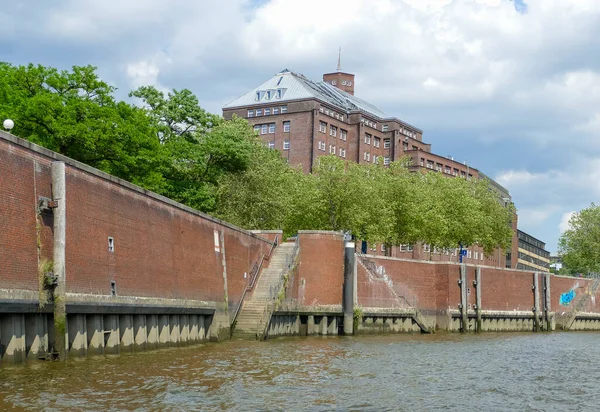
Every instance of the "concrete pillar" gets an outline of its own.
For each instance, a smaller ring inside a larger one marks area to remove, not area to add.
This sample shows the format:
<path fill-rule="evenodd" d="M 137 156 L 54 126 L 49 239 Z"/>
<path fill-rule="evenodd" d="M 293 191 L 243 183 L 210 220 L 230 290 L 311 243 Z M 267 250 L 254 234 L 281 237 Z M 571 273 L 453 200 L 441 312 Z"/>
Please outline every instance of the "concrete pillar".
<path fill-rule="evenodd" d="M 210 326 L 210 316 L 203 315 L 199 315 L 198 326 L 199 324 L 199 339 L 204 341 L 207 337 L 207 332 L 206 332 Z"/>
<path fill-rule="evenodd" d="M 320 333 L 323 335 L 327 335 L 328 318 L 327 316 L 323 316 L 320 323 Z"/>
<path fill-rule="evenodd" d="M 147 350 L 159 348 L 160 339 L 159 320 L 158 315 L 146 315 L 146 325 L 147 335 L 146 348 Z"/>
<path fill-rule="evenodd" d="M 460 277 L 459 281 L 461 301 L 459 307 L 461 314 L 461 332 L 465 334 L 468 330 L 468 306 L 467 301 L 467 284 L 466 280 L 467 276 L 467 268 L 465 264 L 460 264 Z"/>
<path fill-rule="evenodd" d="M 343 296 L 343 310 L 344 314 L 343 329 L 345 335 L 353 335 L 354 310 L 354 303 L 355 290 L 354 292 L 356 263 L 355 250 L 355 246 L 354 242 L 345 242 L 345 260 L 344 273 Z"/>
<path fill-rule="evenodd" d="M 169 327 L 170 337 L 169 339 L 172 346 L 174 346 L 179 345 L 180 341 L 180 328 L 179 315 L 172 315 L 170 316 L 169 317 Z"/>
<path fill-rule="evenodd" d="M 307 321 L 307 336 L 313 335 L 315 332 L 315 320 L 313 315 L 309 315 Z"/>
<path fill-rule="evenodd" d="M 384 324 L 384 328 L 387 333 L 393 332 L 393 318 L 389 317 L 385 319 Z"/>
<path fill-rule="evenodd" d="M 158 346 L 163 347 L 168 346 L 170 342 L 170 332 L 169 319 L 169 315 L 158 315 L 158 327 L 159 335 Z"/>
<path fill-rule="evenodd" d="M 66 284 L 65 259 L 66 237 L 66 193 L 65 166 L 64 162 L 52 162 L 51 168 L 52 186 L 52 197 L 56 205 L 53 211 L 54 216 L 53 231 L 53 272 L 57 280 L 57 285 L 54 290 L 53 294 L 54 320 L 54 352 L 58 354 L 58 358 L 62 360 L 66 358 L 67 343 L 66 340 L 67 326 L 66 311 Z"/>
<path fill-rule="evenodd" d="M 134 347 L 135 339 L 134 326 L 133 315 L 120 315 L 119 318 L 120 347 L 120 351 L 133 351 Z"/>
<path fill-rule="evenodd" d="M 295 335 L 299 335 L 300 333 L 301 324 L 301 320 L 299 315 L 296 315 L 294 325 L 294 333 Z"/>
<path fill-rule="evenodd" d="M 545 330 L 549 332 L 553 330 L 552 320 L 550 315 L 551 309 L 551 288 L 550 290 L 551 276 L 549 272 L 544 275 L 544 286 L 543 290 L 544 294 L 544 314 Z"/>
<path fill-rule="evenodd" d="M 88 346 L 88 354 L 104 354 L 104 342 L 105 344 L 104 335 L 103 316 L 94 314 L 95 315 L 86 315 L 86 323 Z"/>
<path fill-rule="evenodd" d="M 329 318 L 328 333 L 328 334 L 333 335 L 338 335 L 337 317 L 335 316 Z"/>
<path fill-rule="evenodd" d="M 411 332 L 412 330 L 412 319 L 408 317 L 404 317 L 402 321 L 402 331 L 405 332 Z"/>
<path fill-rule="evenodd" d="M 182 345 L 187 345 L 189 340 L 189 333 L 190 329 L 189 320 L 189 315 L 180 315 L 180 341 Z"/>
<path fill-rule="evenodd" d="M 27 314 L 25 317 L 25 334 L 27 359 L 37 359 L 44 356 L 48 351 L 47 314 Z"/>
<path fill-rule="evenodd" d="M 4 315 L 0 315 L 0 363 L 8 364 L 13 363 L 20 363 L 26 360 L 25 320 L 25 319 L 23 314 L 6 314 Z"/>
<path fill-rule="evenodd" d="M 134 350 L 139 351 L 143 351 L 147 350 L 148 331 L 147 328 L 146 315 L 134 315 L 133 318 Z"/>
<path fill-rule="evenodd" d="M 397 333 L 401 331 L 402 327 L 402 318 L 397 317 L 393 319 L 393 323 L 392 328 L 393 332 Z"/>
<path fill-rule="evenodd" d="M 118 354 L 120 350 L 119 315 L 103 315 L 104 331 L 104 354 Z"/>
<path fill-rule="evenodd" d="M 192 342 L 197 342 L 199 339 L 199 319 L 198 315 L 192 314 L 194 315 L 189 315 L 189 341 Z"/>
<path fill-rule="evenodd" d="M 69 356 L 85 356 L 87 353 L 87 346 L 88 342 L 87 333 L 86 315 L 82 314 L 67 315 L 68 343 Z"/>
<path fill-rule="evenodd" d="M 475 289 L 476 291 L 476 304 L 475 308 L 476 312 L 476 332 L 479 333 L 481 332 L 482 324 L 482 316 L 481 312 L 482 308 L 481 283 L 481 268 L 477 266 L 476 271 Z"/>
<path fill-rule="evenodd" d="M 533 273 L 533 280 L 534 282 L 532 287 L 534 295 L 534 305 L 533 309 L 534 319 L 533 318 L 534 324 L 534 331 L 539 333 L 540 329 L 540 317 L 539 319 L 540 311 L 540 306 L 539 283 L 539 279 L 538 272 Z"/>

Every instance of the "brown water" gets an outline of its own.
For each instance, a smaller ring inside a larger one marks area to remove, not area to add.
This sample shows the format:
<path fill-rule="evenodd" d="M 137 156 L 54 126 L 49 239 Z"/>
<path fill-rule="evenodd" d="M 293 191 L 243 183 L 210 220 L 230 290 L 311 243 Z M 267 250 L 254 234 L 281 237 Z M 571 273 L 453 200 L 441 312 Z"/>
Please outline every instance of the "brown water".
<path fill-rule="evenodd" d="M 600 411 L 600 333 L 555 333 L 538 334 L 431 335 L 360 337 L 356 338 L 324 337 L 281 339 L 264 342 L 235 341 L 184 348 L 83 359 L 71 359 L 64 363 L 31 362 L 25 365 L 0 368 L 0 410 L 131 410 L 148 411 L 171 410 L 232 410 L 245 411 L 348 410 L 352 411 L 383 410 L 427 411 L 436 410 L 467 411 Z"/>

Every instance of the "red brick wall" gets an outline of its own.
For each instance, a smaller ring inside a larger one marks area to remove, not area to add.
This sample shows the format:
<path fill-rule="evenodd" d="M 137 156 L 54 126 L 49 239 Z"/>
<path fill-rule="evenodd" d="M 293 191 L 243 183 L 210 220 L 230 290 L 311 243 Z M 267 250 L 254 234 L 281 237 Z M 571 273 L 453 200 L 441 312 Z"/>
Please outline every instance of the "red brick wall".
<path fill-rule="evenodd" d="M 66 170 L 66 185 L 67 199 L 66 268 L 67 292 L 111 295 L 111 281 L 116 281 L 117 295 L 215 301 L 222 302 L 225 295 L 223 272 L 223 251 L 226 258 L 228 295 L 230 307 L 236 306 L 250 278 L 252 264 L 269 251 L 271 243 L 257 236 L 193 212 L 113 179 L 80 168 L 70 160 Z M 0 137 L 0 194 L 8 201 L 1 216 L 3 230 L 0 235 L 0 275 L 3 287 L 37 290 L 37 250 L 35 212 L 36 194 L 50 197 L 50 166 L 52 152 L 37 153 Z M 52 220 L 51 216 L 41 230 L 43 252 L 51 257 L 51 232 Z M 214 230 L 224 237 L 225 248 L 219 238 L 219 250 L 215 251 Z M 114 253 L 108 250 L 108 237 L 114 238 Z"/>
<path fill-rule="evenodd" d="M 48 220 L 45 216 L 40 216 L 36 224 L 36 208 L 38 196 L 51 197 L 51 188 L 49 176 L 49 162 L 44 159 L 37 159 L 25 149 L 12 145 L 4 139 L 0 139 L 0 198 L 3 199 L 0 215 L 0 266 L 1 288 L 12 289 L 37 289 L 38 285 L 37 269 L 38 265 L 38 232 L 42 247 L 40 256 L 48 258 L 52 256 L 52 219 Z"/>
<path fill-rule="evenodd" d="M 344 270 L 344 241 L 342 233 L 328 232 L 318 232 L 300 231 L 299 236 L 299 259 L 298 270 L 294 277 L 296 284 L 293 288 L 299 295 L 291 297 L 297 300 L 300 305 L 308 306 L 329 305 L 342 305 Z"/>
<path fill-rule="evenodd" d="M 534 304 L 534 295 L 532 290 L 533 280 L 533 272 L 527 272 L 515 271 L 490 268 L 481 268 L 482 310 L 503 310 L 532 311 Z M 542 288 L 542 282 L 540 277 L 539 287 Z M 540 306 L 542 303 L 540 293 Z"/>

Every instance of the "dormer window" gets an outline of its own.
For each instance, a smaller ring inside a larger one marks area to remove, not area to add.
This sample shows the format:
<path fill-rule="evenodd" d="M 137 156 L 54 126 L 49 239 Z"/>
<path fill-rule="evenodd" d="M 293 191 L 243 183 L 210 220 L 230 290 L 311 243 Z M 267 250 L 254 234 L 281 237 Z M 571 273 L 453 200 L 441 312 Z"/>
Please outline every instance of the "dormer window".
<path fill-rule="evenodd" d="M 255 99 L 257 101 L 259 101 L 261 96 L 260 97 L 260 92 L 256 92 Z"/>
<path fill-rule="evenodd" d="M 280 99 L 282 96 L 282 90 L 280 89 L 279 88 L 276 92 L 276 98 Z"/>
<path fill-rule="evenodd" d="M 270 90 L 266 92 L 266 99 L 269 100 L 271 99 L 271 92 Z"/>

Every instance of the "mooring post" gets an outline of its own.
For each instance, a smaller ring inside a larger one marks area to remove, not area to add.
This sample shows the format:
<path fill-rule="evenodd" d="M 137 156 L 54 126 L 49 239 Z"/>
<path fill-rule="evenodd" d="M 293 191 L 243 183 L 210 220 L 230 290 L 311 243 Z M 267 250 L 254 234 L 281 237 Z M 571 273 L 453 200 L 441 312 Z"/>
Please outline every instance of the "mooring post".
<path fill-rule="evenodd" d="M 476 324 L 476 330 L 479 334 L 482 330 L 482 323 L 481 304 L 482 300 L 481 293 L 481 268 L 477 266 L 476 271 L 476 278 L 475 282 L 476 296 L 476 318 L 477 316 Z"/>
<path fill-rule="evenodd" d="M 53 229 L 54 233 L 53 244 L 53 269 L 55 278 L 57 283 L 53 293 L 54 321 L 54 352 L 58 354 L 58 359 L 63 360 L 66 356 L 66 303 L 65 299 L 66 283 L 65 253 L 66 241 L 66 197 L 65 166 L 64 162 L 53 162 L 51 166 L 52 186 L 52 196 L 55 203 Z"/>
<path fill-rule="evenodd" d="M 461 301 L 460 305 L 461 315 L 461 332 L 465 334 L 468 330 L 468 317 L 467 290 L 467 269 L 466 264 L 461 264 L 460 269 L 460 278 L 459 282 L 461 291 Z"/>
<path fill-rule="evenodd" d="M 344 279 L 343 290 L 344 288 L 343 299 L 344 318 L 343 329 L 345 335 L 353 335 L 354 311 L 354 298 L 355 294 L 354 290 L 355 280 L 355 246 L 354 242 L 345 242 L 345 250 Z"/>
<path fill-rule="evenodd" d="M 534 295 L 534 305 L 533 309 L 534 319 L 534 332 L 540 332 L 540 319 L 539 315 L 540 307 L 539 284 L 539 279 L 538 272 L 534 272 L 533 277 L 533 285 L 532 287 Z"/>
<path fill-rule="evenodd" d="M 552 321 L 550 311 L 551 313 L 551 291 L 550 286 L 551 276 L 549 272 L 544 275 L 544 318 L 546 327 L 546 331 L 551 332 L 552 330 Z"/>

